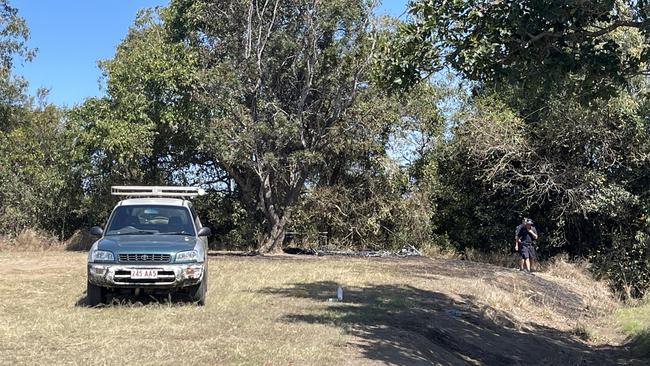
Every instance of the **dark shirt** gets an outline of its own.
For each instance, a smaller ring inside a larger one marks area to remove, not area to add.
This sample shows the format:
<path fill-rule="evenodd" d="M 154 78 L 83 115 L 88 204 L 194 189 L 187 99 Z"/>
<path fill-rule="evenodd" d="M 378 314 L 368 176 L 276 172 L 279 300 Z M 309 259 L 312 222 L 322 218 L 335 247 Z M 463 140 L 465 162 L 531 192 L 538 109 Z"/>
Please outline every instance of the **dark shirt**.
<path fill-rule="evenodd" d="M 524 225 L 519 225 L 516 230 L 516 234 L 519 239 L 520 237 L 520 241 L 522 245 L 527 246 L 531 246 L 533 243 L 533 238 L 528 231 Z M 533 225 L 530 230 L 537 235 L 537 231 Z"/>

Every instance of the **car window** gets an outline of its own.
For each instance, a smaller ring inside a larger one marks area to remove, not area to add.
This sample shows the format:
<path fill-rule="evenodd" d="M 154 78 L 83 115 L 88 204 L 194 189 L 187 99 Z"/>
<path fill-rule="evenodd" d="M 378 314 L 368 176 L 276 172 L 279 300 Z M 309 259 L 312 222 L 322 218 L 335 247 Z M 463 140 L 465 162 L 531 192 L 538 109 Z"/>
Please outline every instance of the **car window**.
<path fill-rule="evenodd" d="M 194 227 L 192 222 L 192 218 L 187 208 L 181 207 L 154 205 L 130 205 L 128 206 L 119 206 L 115 209 L 107 228 L 106 235 L 144 235 L 148 234 L 189 235 L 195 235 Z"/>
<path fill-rule="evenodd" d="M 198 216 L 195 210 L 191 207 L 190 206 L 190 210 L 193 218 L 194 219 L 195 227 L 199 229 L 202 228 L 202 225 Z"/>

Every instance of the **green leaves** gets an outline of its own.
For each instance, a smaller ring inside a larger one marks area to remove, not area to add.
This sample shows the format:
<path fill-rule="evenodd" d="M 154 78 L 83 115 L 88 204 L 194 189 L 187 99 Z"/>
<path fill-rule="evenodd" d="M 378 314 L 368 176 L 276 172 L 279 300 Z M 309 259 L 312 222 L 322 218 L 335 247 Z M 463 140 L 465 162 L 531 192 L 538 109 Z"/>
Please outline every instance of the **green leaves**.
<path fill-rule="evenodd" d="M 639 222 L 637 217 L 647 217 L 648 182 L 648 84 L 645 76 L 650 55 L 649 48 L 650 23 L 645 2 L 595 1 L 575 3 L 563 1 L 482 1 L 419 0 L 411 2 L 408 9 L 412 17 L 404 24 L 395 26 L 397 38 L 386 37 L 379 80 L 391 89 L 406 90 L 445 66 L 472 84 L 466 98 L 456 105 L 457 113 L 447 120 L 456 126 L 449 133 L 449 142 L 435 154 L 423 158 L 419 166 L 438 172 L 427 179 L 438 182 L 432 195 L 439 211 L 434 223 L 434 234 L 449 238 L 461 249 L 470 244 L 486 250 L 510 234 L 507 226 L 517 222 L 522 215 L 539 217 L 539 222 L 548 233 L 541 242 L 542 251 L 554 252 L 556 248 L 584 256 L 598 250 L 598 271 L 611 275 L 619 289 L 633 287 L 635 296 L 642 294 L 649 284 L 646 279 L 650 269 L 646 262 L 632 258 L 647 255 L 637 250 L 641 242 L 638 232 L 647 232 L 648 226 Z M 475 221 L 484 224 L 473 231 Z M 617 269 L 618 261 L 626 266 Z"/>
<path fill-rule="evenodd" d="M 386 69 L 391 80 L 416 82 L 421 76 L 444 65 L 450 66 L 468 79 L 487 83 L 501 82 L 545 85 L 544 80 L 562 78 L 567 74 L 578 73 L 589 76 L 574 87 L 586 89 L 594 95 L 601 93 L 610 94 L 614 91 L 606 84 L 623 82 L 626 78 L 643 72 L 648 53 L 638 50 L 647 48 L 647 36 L 650 25 L 639 3 L 624 3 L 612 1 L 592 1 L 570 4 L 565 1 L 450 1 L 414 1 L 409 6 L 413 18 L 408 25 L 401 28 L 399 37 L 391 41 L 392 57 L 397 62 L 388 62 Z M 409 65 L 396 68 L 398 61 L 404 61 Z M 631 40 L 638 51 L 629 52 Z"/>
<path fill-rule="evenodd" d="M 16 234 L 26 228 L 35 228 L 49 231 L 61 236 L 69 234 L 74 225 L 69 225 L 80 217 L 74 212 L 79 208 L 80 186 L 74 176 L 75 167 L 70 164 L 74 159 L 73 145 L 66 133 L 61 111 L 50 104 L 39 108 L 29 105 L 23 109 L 23 124 L 6 133 L 0 133 L 0 234 Z"/>

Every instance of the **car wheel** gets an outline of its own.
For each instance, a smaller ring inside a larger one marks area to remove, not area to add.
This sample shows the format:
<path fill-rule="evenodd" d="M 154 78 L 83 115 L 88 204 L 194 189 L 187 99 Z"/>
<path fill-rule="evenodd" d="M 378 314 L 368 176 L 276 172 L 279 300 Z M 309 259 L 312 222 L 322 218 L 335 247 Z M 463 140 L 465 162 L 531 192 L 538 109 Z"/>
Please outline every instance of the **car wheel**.
<path fill-rule="evenodd" d="M 106 295 L 107 291 L 106 288 L 94 285 L 88 281 L 87 284 L 87 304 L 92 307 L 93 307 L 106 302 Z"/>
<path fill-rule="evenodd" d="M 205 301 L 207 286 L 207 282 L 204 277 L 201 283 L 189 287 L 189 293 L 191 301 L 196 302 L 200 306 L 205 306 Z"/>

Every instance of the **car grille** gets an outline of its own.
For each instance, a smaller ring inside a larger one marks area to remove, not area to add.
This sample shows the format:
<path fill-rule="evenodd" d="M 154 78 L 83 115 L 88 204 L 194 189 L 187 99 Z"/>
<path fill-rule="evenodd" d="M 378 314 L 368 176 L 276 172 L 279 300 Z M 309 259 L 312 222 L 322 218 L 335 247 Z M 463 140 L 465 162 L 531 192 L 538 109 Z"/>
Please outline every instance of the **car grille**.
<path fill-rule="evenodd" d="M 129 253 L 127 254 L 119 254 L 119 262 L 136 262 L 138 263 L 143 262 L 170 262 L 170 254 L 159 254 L 137 253 Z"/>

